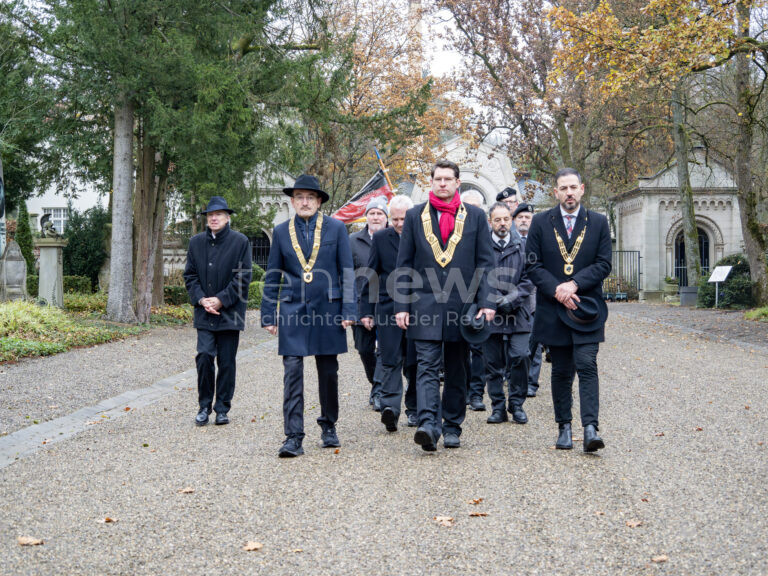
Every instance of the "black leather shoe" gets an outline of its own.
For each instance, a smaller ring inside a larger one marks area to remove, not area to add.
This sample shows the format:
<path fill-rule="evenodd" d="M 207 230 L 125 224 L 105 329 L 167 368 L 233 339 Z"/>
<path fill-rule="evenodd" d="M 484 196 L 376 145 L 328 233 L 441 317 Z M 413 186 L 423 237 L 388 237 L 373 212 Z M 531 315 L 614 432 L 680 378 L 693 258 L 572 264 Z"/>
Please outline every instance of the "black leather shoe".
<path fill-rule="evenodd" d="M 227 413 L 217 413 L 215 419 L 215 424 L 218 425 L 225 425 L 229 423 L 230 421 L 228 417 Z"/>
<path fill-rule="evenodd" d="M 584 452 L 594 452 L 605 447 L 604 442 L 597 433 L 596 425 L 590 424 L 585 426 L 583 436 L 583 448 Z"/>
<path fill-rule="evenodd" d="M 299 438 L 293 437 L 287 437 L 277 455 L 282 458 L 296 457 L 305 453 L 302 447 L 302 442 Z"/>
<path fill-rule="evenodd" d="M 556 444 L 556 449 L 564 450 L 568 450 L 573 449 L 571 423 L 560 423 L 559 426 L 559 433 L 558 438 Z"/>
<path fill-rule="evenodd" d="M 195 424 L 198 426 L 203 426 L 208 423 L 209 419 L 210 410 L 206 408 L 202 408 L 198 413 L 195 418 Z"/>
<path fill-rule="evenodd" d="M 378 396 L 374 396 L 373 405 L 373 407 L 374 411 L 381 412 L 381 409 L 382 410 L 380 397 L 377 395 Z"/>
<path fill-rule="evenodd" d="M 391 407 L 387 407 L 382 410 L 381 415 L 381 422 L 385 424 L 387 432 L 393 432 L 397 431 L 397 418 L 394 412 Z"/>
<path fill-rule="evenodd" d="M 326 428 L 321 434 L 322 447 L 325 448 L 336 447 L 340 447 L 340 444 L 335 428 Z"/>
<path fill-rule="evenodd" d="M 508 417 L 506 412 L 502 409 L 498 410 L 493 410 L 491 416 L 487 419 L 487 423 L 492 424 L 496 424 L 506 422 L 508 421 Z"/>
<path fill-rule="evenodd" d="M 445 448 L 451 449 L 460 448 L 460 440 L 458 435 L 451 433 L 445 433 L 443 439 Z"/>
<path fill-rule="evenodd" d="M 416 431 L 414 437 L 414 442 L 420 445 L 424 451 L 432 452 L 436 450 L 436 446 L 433 438 L 430 432 L 426 428 L 420 427 Z"/>
<path fill-rule="evenodd" d="M 407 415 L 407 426 L 410 427 L 417 427 L 418 425 L 418 419 L 416 414 L 411 414 Z"/>
<path fill-rule="evenodd" d="M 527 391 L 527 397 L 536 397 L 537 395 L 538 388 L 533 386 L 529 385 Z"/>
<path fill-rule="evenodd" d="M 525 424 L 529 421 L 527 415 L 521 406 L 515 405 L 511 405 L 508 410 L 512 415 L 514 422 L 520 424 Z"/>
<path fill-rule="evenodd" d="M 486 407 L 481 398 L 476 397 L 469 399 L 469 408 L 474 411 L 486 411 Z"/>

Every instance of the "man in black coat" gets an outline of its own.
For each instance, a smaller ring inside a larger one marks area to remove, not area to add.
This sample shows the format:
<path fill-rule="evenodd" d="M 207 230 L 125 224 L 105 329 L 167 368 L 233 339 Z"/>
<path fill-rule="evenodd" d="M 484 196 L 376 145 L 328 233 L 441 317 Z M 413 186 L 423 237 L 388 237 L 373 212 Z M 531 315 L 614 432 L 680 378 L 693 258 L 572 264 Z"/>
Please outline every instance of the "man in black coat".
<path fill-rule="evenodd" d="M 382 380 L 380 389 L 381 421 L 389 432 L 396 431 L 402 403 L 403 387 L 401 371 L 405 373 L 408 384 L 405 401 L 408 426 L 416 426 L 416 366 L 414 345 L 397 325 L 394 314 L 394 303 L 387 289 L 389 277 L 396 268 L 400 239 L 407 210 L 413 207 L 413 201 L 407 196 L 399 195 L 390 200 L 389 210 L 391 226 L 374 234 L 367 266 L 374 275 L 370 281 L 363 284 L 359 305 L 359 315 L 362 325 L 369 331 L 377 330 L 382 368 Z"/>
<path fill-rule="evenodd" d="M 440 160 L 432 169 L 429 201 L 414 207 L 407 212 L 398 254 L 398 268 L 394 290 L 395 312 L 398 326 L 407 330 L 407 337 L 414 340 L 418 362 L 417 383 L 418 427 L 413 440 L 426 451 L 434 451 L 441 434 L 445 448 L 458 448 L 460 444 L 461 425 L 466 413 L 466 360 L 468 349 L 460 330 L 461 314 L 466 303 L 475 302 L 479 310 L 476 317 L 492 321 L 495 314 L 495 303 L 490 293 L 487 275 L 495 265 L 486 215 L 481 209 L 461 203 L 458 190 L 460 186 L 459 167 L 451 161 Z M 440 394 L 439 370 L 444 363 L 445 375 L 442 400 Z"/>
<path fill-rule="evenodd" d="M 194 420 L 197 426 L 207 425 L 212 408 L 216 412 L 215 424 L 221 425 L 229 422 L 228 414 L 235 388 L 236 360 L 240 331 L 244 330 L 248 291 L 252 273 L 251 246 L 246 236 L 230 228 L 230 216 L 233 212 L 222 197 L 214 196 L 201 213 L 206 215 L 207 223 L 206 231 L 193 236 L 189 245 L 184 274 L 185 284 L 191 302 L 194 306 L 194 327 L 198 330 L 196 364 L 198 375 L 198 394 L 199 412 Z M 218 377 L 215 373 L 214 360 L 218 365 Z"/>
<path fill-rule="evenodd" d="M 556 449 L 572 449 L 571 421 L 573 376 L 578 373 L 582 425 L 584 429 L 583 445 L 586 452 L 593 452 L 605 446 L 598 434 L 599 383 L 596 359 L 600 342 L 604 341 L 604 324 L 608 315 L 602 292 L 602 283 L 611 271 L 611 242 L 609 226 L 606 217 L 579 205 L 585 190 L 580 175 L 574 168 L 563 168 L 555 176 L 555 193 L 560 205 L 534 216 L 527 240 L 528 274 L 537 287 L 536 310 L 532 337 L 549 347 L 552 363 L 551 385 L 555 416 L 559 431 Z"/>
<path fill-rule="evenodd" d="M 362 289 L 368 275 L 367 267 L 374 233 L 384 229 L 387 225 L 388 211 L 386 198 L 381 195 L 369 201 L 365 208 L 366 226 L 360 231 L 350 235 L 350 244 L 354 266 L 356 274 L 355 283 L 356 293 L 359 305 Z M 376 350 L 377 330 L 368 330 L 361 324 L 356 324 L 352 327 L 355 347 L 361 359 L 367 380 L 371 386 L 369 401 L 376 411 L 380 411 L 380 393 L 381 383 L 376 379 L 381 376 L 376 374 L 378 360 Z"/>
<path fill-rule="evenodd" d="M 496 315 L 491 326 L 491 335 L 484 343 L 484 354 L 486 371 L 488 375 L 488 391 L 492 404 L 492 413 L 486 421 L 491 424 L 506 422 L 508 409 L 516 423 L 524 424 L 529 420 L 522 406 L 526 397 L 529 366 L 528 345 L 531 328 L 531 317 L 527 302 L 534 288 L 525 271 L 525 254 L 520 237 L 510 233 L 514 225 L 510 211 L 506 204 L 497 201 L 491 208 L 489 212 L 496 266 L 491 276 L 490 283 L 496 294 Z M 509 388 L 508 407 L 504 392 L 504 379 L 507 375 Z"/>

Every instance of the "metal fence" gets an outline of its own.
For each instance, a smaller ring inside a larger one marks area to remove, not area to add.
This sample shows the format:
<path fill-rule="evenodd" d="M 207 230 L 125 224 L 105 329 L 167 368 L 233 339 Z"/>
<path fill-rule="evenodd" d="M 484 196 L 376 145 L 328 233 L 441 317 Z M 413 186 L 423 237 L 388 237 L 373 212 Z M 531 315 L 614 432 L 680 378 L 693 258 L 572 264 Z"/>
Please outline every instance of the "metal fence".
<path fill-rule="evenodd" d="M 603 281 L 603 288 L 604 298 L 608 300 L 623 301 L 630 299 L 637 299 L 640 282 L 640 260 L 641 256 L 639 251 L 613 251 L 612 256 L 612 269 L 610 275 Z"/>

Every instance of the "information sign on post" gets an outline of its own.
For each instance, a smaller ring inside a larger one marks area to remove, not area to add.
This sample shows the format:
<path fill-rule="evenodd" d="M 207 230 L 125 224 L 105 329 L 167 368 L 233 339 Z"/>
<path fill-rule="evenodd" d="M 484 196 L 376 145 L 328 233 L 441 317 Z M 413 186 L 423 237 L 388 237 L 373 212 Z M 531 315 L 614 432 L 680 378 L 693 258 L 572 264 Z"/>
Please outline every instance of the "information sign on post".
<path fill-rule="evenodd" d="M 715 308 L 719 307 L 718 306 L 719 290 L 719 282 L 725 281 L 731 270 L 733 266 L 718 266 L 714 268 L 709 279 L 708 278 L 708 283 L 716 283 L 716 297 Z"/>

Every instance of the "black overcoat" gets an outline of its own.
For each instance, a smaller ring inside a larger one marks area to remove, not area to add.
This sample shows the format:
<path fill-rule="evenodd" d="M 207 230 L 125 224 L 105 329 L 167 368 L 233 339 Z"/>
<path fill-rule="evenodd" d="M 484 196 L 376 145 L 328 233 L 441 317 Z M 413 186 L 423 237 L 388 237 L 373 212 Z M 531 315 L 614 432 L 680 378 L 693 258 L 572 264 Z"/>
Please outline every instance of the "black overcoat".
<path fill-rule="evenodd" d="M 244 330 L 249 286 L 252 274 L 251 246 L 247 237 L 242 233 L 232 230 L 228 224 L 214 237 L 209 229 L 192 237 L 188 249 L 184 277 L 186 288 L 191 302 L 194 306 L 194 328 L 216 331 L 231 330 Z M 222 303 L 222 307 L 219 311 L 220 315 L 209 314 L 199 303 L 199 299 L 216 296 Z"/>
<path fill-rule="evenodd" d="M 487 275 L 495 266 L 491 237 L 485 212 L 476 206 L 465 205 L 467 212 L 462 238 L 456 248 L 452 261 L 443 268 L 438 264 L 424 233 L 421 217 L 425 204 L 420 204 L 407 211 L 398 253 L 397 270 L 393 296 L 395 313 L 406 312 L 410 313 L 410 324 L 407 330 L 407 337 L 413 339 L 439 341 L 462 341 L 459 324 L 463 305 L 468 301 L 476 302 L 479 308 L 496 309 L 495 298 L 491 295 Z M 430 204 L 431 225 L 442 249 L 446 248 L 441 237 L 437 212 Z"/>
<path fill-rule="evenodd" d="M 528 264 L 527 273 L 536 286 L 536 310 L 532 338 L 545 345 L 560 346 L 604 341 L 604 322 L 595 332 L 575 332 L 560 320 L 557 310 L 562 305 L 554 297 L 557 285 L 572 279 L 578 283 L 577 295 L 587 295 L 596 299 L 607 317 L 607 309 L 603 298 L 602 283 L 611 271 L 612 252 L 609 226 L 606 217 L 581 206 L 570 240 L 564 226 L 559 205 L 549 210 L 535 215 L 529 231 L 526 248 L 526 255 Z M 561 254 L 555 235 L 555 228 L 563 240 L 567 251 L 571 251 L 576 240 L 586 225 L 587 230 L 581 247 L 573 262 L 574 272 L 570 277 L 564 273 L 565 262 Z"/>
<path fill-rule="evenodd" d="M 387 288 L 390 275 L 396 268 L 400 239 L 400 235 L 392 228 L 386 228 L 373 235 L 369 259 L 366 264 L 372 273 L 370 281 L 364 282 L 362 287 L 358 310 L 360 319 L 367 316 L 375 318 L 375 323 L 380 326 L 395 323 L 394 316 L 394 302 Z"/>
<path fill-rule="evenodd" d="M 342 320 L 356 320 L 356 312 L 353 264 L 348 235 L 344 223 L 324 215 L 319 252 L 313 270 L 313 280 L 309 283 L 304 282 L 302 269 L 291 242 L 288 226 L 297 225 L 297 234 L 305 259 L 309 260 L 314 237 L 317 214 L 311 218 L 308 226 L 302 218 L 295 216 L 275 227 L 266 271 L 261 313 L 262 326 L 278 325 L 278 354 L 292 356 L 334 355 L 347 352 L 347 335 L 341 324 Z"/>
<path fill-rule="evenodd" d="M 535 287 L 526 273 L 525 254 L 521 238 L 510 234 L 503 249 L 494 241 L 492 244 L 497 266 L 489 276 L 489 283 L 497 295 L 508 297 L 514 312 L 505 316 L 498 313 L 491 324 L 492 333 L 510 334 L 530 332 L 532 327 L 532 316 L 528 302 Z"/>

